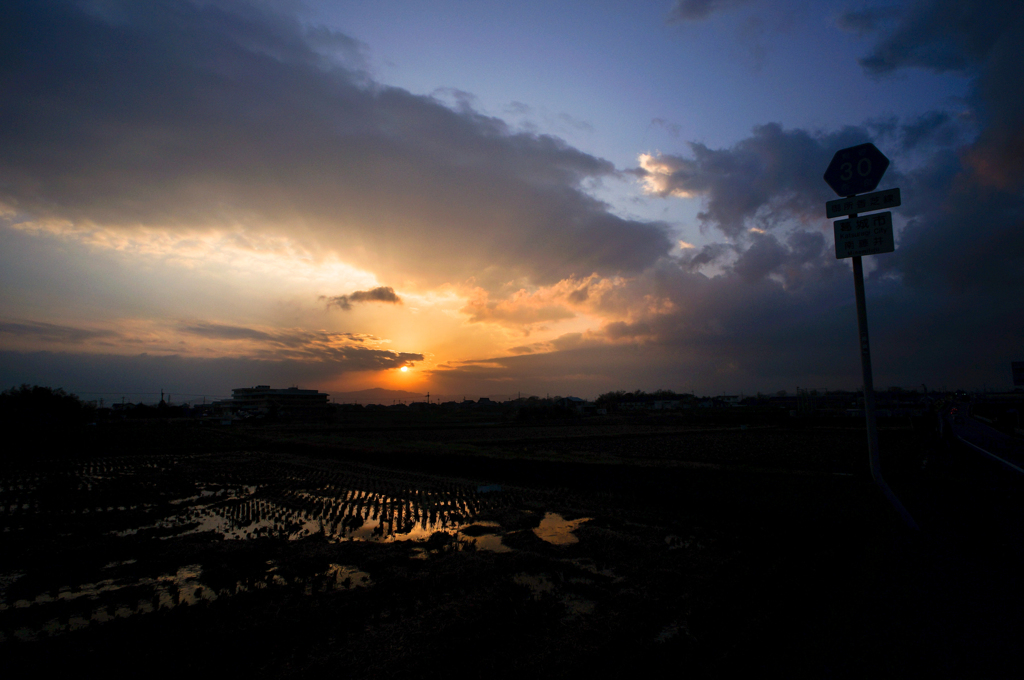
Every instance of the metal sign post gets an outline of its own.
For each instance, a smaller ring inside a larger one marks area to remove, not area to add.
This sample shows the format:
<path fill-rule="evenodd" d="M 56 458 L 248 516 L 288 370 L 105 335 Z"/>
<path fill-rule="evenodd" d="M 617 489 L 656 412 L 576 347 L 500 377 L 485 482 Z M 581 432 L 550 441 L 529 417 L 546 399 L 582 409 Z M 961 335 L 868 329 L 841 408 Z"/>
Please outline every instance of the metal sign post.
<path fill-rule="evenodd" d="M 879 445 L 872 369 L 869 340 L 862 260 L 861 256 L 853 256 L 853 268 L 858 325 L 867 434 L 868 438 L 869 464 L 873 480 L 909 527 L 915 530 L 919 528 L 916 522 L 896 496 L 881 475 Z"/>
<path fill-rule="evenodd" d="M 848 212 L 851 206 L 864 205 L 868 210 L 900 205 L 900 196 L 898 189 L 888 191 L 888 201 L 881 192 L 861 198 L 868 201 L 858 201 L 855 193 L 851 193 L 842 201 L 831 201 L 826 206 L 827 217 L 848 214 L 850 219 L 834 222 L 837 259 L 852 257 L 858 325 L 870 470 L 873 480 L 893 507 L 897 510 L 905 524 L 915 530 L 919 528 L 916 522 L 881 476 L 879 446 L 865 296 L 862 256 L 894 251 L 894 243 L 891 213 L 883 213 L 862 218 L 856 213 Z M 853 189 L 868 192 L 874 191 L 890 161 L 870 143 L 837 151 L 824 177 L 825 181 L 841 196 Z M 879 200 L 869 200 L 877 196 Z"/>

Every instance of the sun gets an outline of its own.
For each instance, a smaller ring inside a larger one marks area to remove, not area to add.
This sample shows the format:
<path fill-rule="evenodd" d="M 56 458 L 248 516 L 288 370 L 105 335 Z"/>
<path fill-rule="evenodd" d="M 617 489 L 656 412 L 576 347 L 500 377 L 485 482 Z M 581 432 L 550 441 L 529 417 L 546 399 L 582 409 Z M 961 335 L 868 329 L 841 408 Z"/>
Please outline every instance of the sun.
<path fill-rule="evenodd" d="M 402 366 L 400 370 L 404 373 L 404 372 L 408 372 L 409 368 L 408 366 Z"/>

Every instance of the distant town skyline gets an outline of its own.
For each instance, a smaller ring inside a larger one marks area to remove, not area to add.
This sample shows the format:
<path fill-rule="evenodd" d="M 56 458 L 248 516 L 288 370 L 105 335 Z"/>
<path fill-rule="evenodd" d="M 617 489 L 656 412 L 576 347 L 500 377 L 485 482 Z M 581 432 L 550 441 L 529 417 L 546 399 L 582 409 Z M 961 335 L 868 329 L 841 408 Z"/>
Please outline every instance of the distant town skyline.
<path fill-rule="evenodd" d="M 569 394 L 591 398 L 610 390 L 665 389 L 711 395 L 808 387 L 856 390 L 860 375 L 850 260 L 837 260 L 825 202 L 836 197 L 821 178 L 835 150 L 871 141 L 893 161 L 879 188 L 900 187 L 903 205 L 893 210 L 896 252 L 864 258 L 876 386 L 1010 389 L 1010 362 L 1024 360 L 1024 89 L 1019 76 L 1024 43 L 1024 4 L 1012 1 L 897 0 L 893 3 L 714 0 L 483 3 L 386 1 L 318 4 L 260 1 L 10 0 L 0 11 L 0 310 L 0 388 L 36 383 L 79 393 L 222 393 L 247 384 L 298 385 L 334 394 L 376 387 L 427 394 Z"/>
<path fill-rule="evenodd" d="M 485 399 L 495 403 L 516 402 L 533 399 L 548 400 L 566 398 L 577 398 L 591 402 L 602 396 L 614 394 L 640 394 L 652 397 L 659 393 L 673 393 L 681 397 L 690 396 L 699 399 L 716 399 L 724 397 L 741 398 L 794 397 L 800 394 L 860 394 L 861 388 L 855 387 L 833 389 L 809 386 L 796 386 L 791 389 L 787 389 L 710 393 L 703 393 L 665 388 L 647 391 L 641 390 L 615 389 L 592 395 L 560 391 L 538 394 L 524 392 L 480 394 L 458 393 L 422 393 L 378 388 L 331 393 L 322 392 L 332 404 L 381 405 L 425 403 L 475 402 Z M 233 398 L 234 389 L 222 394 L 209 394 L 158 392 L 131 393 L 123 392 L 66 392 L 79 398 L 82 402 L 109 407 L 119 404 L 135 404 L 156 405 L 163 401 L 170 405 L 187 404 L 192 407 L 215 404 Z M 928 395 L 951 394 L 963 389 L 946 385 L 930 386 L 923 384 L 909 387 L 890 385 L 875 391 L 888 393 Z M 985 387 L 980 392 L 995 394 L 1011 392 L 1014 388 L 996 389 Z M 271 385 L 271 389 L 288 389 Z"/>

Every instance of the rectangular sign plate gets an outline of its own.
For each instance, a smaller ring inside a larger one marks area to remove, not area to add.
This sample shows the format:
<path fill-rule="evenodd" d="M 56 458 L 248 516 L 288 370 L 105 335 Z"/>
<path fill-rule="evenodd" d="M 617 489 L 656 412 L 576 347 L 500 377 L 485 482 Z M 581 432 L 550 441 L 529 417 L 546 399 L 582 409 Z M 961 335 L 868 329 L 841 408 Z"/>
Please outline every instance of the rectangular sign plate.
<path fill-rule="evenodd" d="M 901 196 L 899 187 L 888 190 L 859 195 L 852 197 L 833 200 L 826 203 L 827 218 L 831 218 L 892 208 L 901 205 Z"/>
<path fill-rule="evenodd" d="M 851 257 L 886 253 L 895 251 L 892 218 L 892 212 L 885 212 L 834 222 L 836 258 L 841 259 Z"/>

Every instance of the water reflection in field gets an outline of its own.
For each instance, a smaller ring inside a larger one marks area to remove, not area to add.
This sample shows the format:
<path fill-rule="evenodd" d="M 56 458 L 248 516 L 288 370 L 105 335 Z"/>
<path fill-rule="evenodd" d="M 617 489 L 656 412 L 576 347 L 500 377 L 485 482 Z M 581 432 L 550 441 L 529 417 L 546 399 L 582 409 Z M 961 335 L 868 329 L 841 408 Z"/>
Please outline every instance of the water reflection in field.
<path fill-rule="evenodd" d="M 236 453 L 215 455 L 131 456 L 81 462 L 62 461 L 47 476 L 12 474 L 0 480 L 0 529 L 3 533 L 33 531 L 49 520 L 73 517 L 77 526 L 110 527 L 110 532 L 118 536 L 140 535 L 161 538 L 212 531 L 231 541 L 269 537 L 295 540 L 318 534 L 335 541 L 350 540 L 382 542 L 426 539 L 437 531 L 454 533 L 471 523 L 481 513 L 516 502 L 515 492 L 496 485 L 459 484 L 421 476 L 399 478 L 387 471 L 362 469 L 337 463 L 263 454 Z"/>
<path fill-rule="evenodd" d="M 233 454 L 216 456 L 131 456 L 82 462 L 64 461 L 46 477 L 13 474 L 0 481 L 0 527 L 4 533 L 44 531 L 72 519 L 76 527 L 93 530 L 105 527 L 111 535 L 162 538 L 213 531 L 228 540 L 270 538 L 297 540 L 318 534 L 332 541 L 350 540 L 380 542 L 424 540 L 436 532 L 457 533 L 483 513 L 514 505 L 520 500 L 514 491 L 494 485 L 461 484 L 424 477 L 398 478 L 387 471 L 354 469 L 339 463 L 260 454 Z M 496 546 L 494 539 L 477 543 Z"/>
<path fill-rule="evenodd" d="M 152 578 L 126 579 L 107 579 L 100 582 L 60 587 L 55 598 L 43 593 L 32 600 L 19 600 L 13 603 L 13 608 L 24 609 L 80 600 L 80 606 L 72 613 L 53 617 L 40 626 L 21 626 L 12 631 L 14 638 L 26 641 L 76 630 L 117 619 L 215 601 L 222 597 L 276 587 L 298 587 L 307 595 L 372 586 L 369 574 L 351 565 L 329 564 L 325 570 L 311 574 L 283 576 L 271 560 L 264 572 L 246 577 L 229 586 L 213 587 L 202 580 L 203 567 L 199 564 L 185 565 L 175 571 Z M 9 608 L 7 602 L 0 602 L 0 613 Z M 0 642 L 6 637 L 0 631 Z"/>
<path fill-rule="evenodd" d="M 476 548 L 503 552 L 509 549 L 501 543 L 502 528 L 495 523 L 476 521 L 481 514 L 520 502 L 515 493 L 428 477 L 400 476 L 387 471 L 280 455 L 235 453 L 214 455 L 132 456 L 80 462 L 69 460 L 55 464 L 45 476 L 8 472 L 0 476 L 0 529 L 6 534 L 46 543 L 74 536 L 94 564 L 86 582 L 47 581 L 36 574 L 21 587 L 23 572 L 0 573 L 0 640 L 59 634 L 122 618 L 215 601 L 223 597 L 277 587 L 296 587 L 307 594 L 370 586 L 370 576 L 355 566 L 334 564 L 299 573 L 270 564 L 262 571 L 204 582 L 202 564 L 169 567 L 171 572 L 149 571 L 125 556 L 172 538 L 205 533 L 231 542 L 270 539 L 296 541 L 318 535 L 329 543 L 349 541 L 379 542 L 424 541 L 437 532 L 456 534 L 475 523 L 473 534 L 461 536 L 455 545 L 474 543 Z M 91 547 L 87 535 L 97 538 Z"/>
<path fill-rule="evenodd" d="M 352 540 L 382 542 L 424 540 L 436 532 L 456 532 L 481 512 L 503 501 L 495 495 L 479 496 L 474 492 L 457 488 L 443 491 L 403 488 L 385 492 L 331 484 L 308 488 L 293 488 L 270 485 L 236 489 L 226 497 L 210 494 L 193 497 L 176 513 L 162 517 L 158 522 L 117 532 L 122 536 L 148 531 L 162 531 L 166 536 L 213 532 L 229 540 L 241 540 L 265 537 L 297 540 L 318 534 L 332 541 Z"/>
<path fill-rule="evenodd" d="M 545 514 L 538 527 L 534 528 L 534 533 L 539 537 L 549 543 L 557 545 L 564 545 L 578 543 L 578 538 L 572 533 L 581 523 L 588 522 L 590 518 L 581 518 L 574 520 L 566 520 L 560 514 L 550 512 Z"/>

